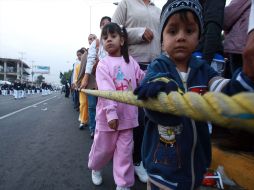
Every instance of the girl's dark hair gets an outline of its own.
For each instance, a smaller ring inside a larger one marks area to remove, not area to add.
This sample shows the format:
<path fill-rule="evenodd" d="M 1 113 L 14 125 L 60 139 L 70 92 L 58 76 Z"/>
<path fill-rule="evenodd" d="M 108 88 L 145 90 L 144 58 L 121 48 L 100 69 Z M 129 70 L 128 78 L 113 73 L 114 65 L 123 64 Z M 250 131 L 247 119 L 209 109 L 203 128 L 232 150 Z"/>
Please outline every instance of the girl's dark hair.
<path fill-rule="evenodd" d="M 112 22 L 107 24 L 103 27 L 101 34 L 101 37 L 106 36 L 110 33 L 110 34 L 117 33 L 121 36 L 119 37 L 123 37 L 124 41 L 123 47 L 122 45 L 121 47 L 121 54 L 123 57 L 126 63 L 129 63 L 128 45 L 128 43 L 127 45 L 128 37 L 126 29 L 123 27 L 121 27 L 117 24 Z"/>
<path fill-rule="evenodd" d="M 111 18 L 107 16 L 105 16 L 101 18 L 100 23 L 100 28 L 102 24 L 102 22 L 105 18 L 106 19 L 110 22 L 111 22 Z"/>
<path fill-rule="evenodd" d="M 80 48 L 82 49 L 77 50 L 77 54 L 79 52 L 82 54 L 84 54 L 85 50 L 84 52 L 84 49 Z"/>

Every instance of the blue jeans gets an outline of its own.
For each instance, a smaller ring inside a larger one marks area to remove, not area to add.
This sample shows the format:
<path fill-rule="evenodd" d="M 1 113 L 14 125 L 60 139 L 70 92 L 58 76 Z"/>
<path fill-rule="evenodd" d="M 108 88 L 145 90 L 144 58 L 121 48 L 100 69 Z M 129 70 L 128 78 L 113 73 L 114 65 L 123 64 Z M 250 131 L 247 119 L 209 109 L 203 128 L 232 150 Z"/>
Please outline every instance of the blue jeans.
<path fill-rule="evenodd" d="M 96 111 L 97 97 L 91 95 L 87 95 L 88 99 L 88 107 L 89 123 L 89 128 L 91 133 L 95 131 L 96 122 L 95 119 Z"/>
<path fill-rule="evenodd" d="M 73 93 L 73 97 L 74 107 L 75 109 L 79 107 L 79 92 L 76 90 L 74 90 Z"/>

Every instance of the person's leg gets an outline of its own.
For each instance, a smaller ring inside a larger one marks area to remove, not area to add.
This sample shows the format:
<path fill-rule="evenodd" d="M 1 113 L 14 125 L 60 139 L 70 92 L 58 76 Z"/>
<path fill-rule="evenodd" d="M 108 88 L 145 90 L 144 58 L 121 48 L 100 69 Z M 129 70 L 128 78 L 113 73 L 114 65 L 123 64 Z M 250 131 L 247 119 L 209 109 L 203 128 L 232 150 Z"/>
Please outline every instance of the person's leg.
<path fill-rule="evenodd" d="M 118 136 L 118 132 L 114 131 L 101 131 L 95 130 L 95 134 L 94 139 L 89 155 L 88 168 L 94 170 L 100 170 L 112 159 L 115 149 L 116 143 Z"/>
<path fill-rule="evenodd" d="M 95 119 L 96 111 L 97 97 L 90 95 L 86 96 L 88 97 L 88 107 L 89 123 L 90 135 L 92 139 L 94 137 L 94 133 L 96 124 Z"/>
<path fill-rule="evenodd" d="M 76 90 L 74 90 L 73 93 L 74 107 L 74 109 L 78 109 L 79 107 L 79 92 Z"/>
<path fill-rule="evenodd" d="M 141 161 L 142 161 L 141 154 L 141 148 L 143 139 L 144 129 L 144 122 L 145 114 L 143 109 L 141 108 L 139 108 L 138 113 L 139 126 L 133 129 L 134 148 L 133 155 L 133 161 L 135 172 L 141 182 L 146 183 L 148 177 L 146 172 Z"/>
<path fill-rule="evenodd" d="M 131 129 L 127 129 L 125 130 L 120 130 L 119 133 L 114 154 L 113 161 L 113 171 L 115 183 L 116 183 L 118 187 L 123 187 L 128 188 L 134 185 L 135 180 L 134 177 L 134 170 L 132 157 L 133 143 L 133 130 Z"/>
<path fill-rule="evenodd" d="M 84 125 L 86 125 L 88 122 L 88 108 L 87 97 L 85 93 L 81 92 L 79 93 L 80 101 L 80 117 L 79 115 L 80 121 L 80 129 L 83 129 Z"/>
<path fill-rule="evenodd" d="M 242 56 L 241 54 L 230 54 L 229 57 L 230 65 L 231 75 L 233 75 L 233 74 L 237 69 L 241 68 L 243 63 Z"/>
<path fill-rule="evenodd" d="M 101 170 L 111 159 L 114 153 L 115 149 L 115 144 L 117 140 L 118 136 L 118 132 L 112 131 L 101 131 L 95 130 L 95 134 L 94 139 L 89 155 L 88 168 L 92 170 L 92 180 L 93 184 L 98 185 L 100 185 L 102 182 Z"/>

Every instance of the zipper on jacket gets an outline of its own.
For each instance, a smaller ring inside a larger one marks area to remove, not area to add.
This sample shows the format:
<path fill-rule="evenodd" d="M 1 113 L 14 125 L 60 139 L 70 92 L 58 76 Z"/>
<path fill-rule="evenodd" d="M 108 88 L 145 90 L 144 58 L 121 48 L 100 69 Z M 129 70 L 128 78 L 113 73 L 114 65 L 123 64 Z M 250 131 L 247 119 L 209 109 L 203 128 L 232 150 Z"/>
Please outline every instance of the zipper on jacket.
<path fill-rule="evenodd" d="M 197 141 L 197 134 L 195 122 L 192 118 L 191 120 L 193 132 L 193 143 L 191 151 L 191 177 L 192 175 L 191 184 L 191 190 L 194 190 L 195 180 L 194 162 L 194 158 L 196 145 Z M 187 90 L 188 88 L 187 83 L 190 71 L 191 70 L 189 66 L 187 73 L 186 79 L 183 79 L 183 78 L 179 70 L 176 68 L 177 71 L 179 76 L 180 76 L 182 82 L 184 87 L 185 92 L 189 91 Z"/>
<path fill-rule="evenodd" d="M 191 190 L 195 189 L 194 188 L 195 182 L 195 178 L 194 163 L 194 159 L 195 151 L 197 140 L 197 134 L 195 122 L 192 118 L 191 120 L 193 131 L 193 143 L 191 153 L 191 171 L 192 179 Z"/>

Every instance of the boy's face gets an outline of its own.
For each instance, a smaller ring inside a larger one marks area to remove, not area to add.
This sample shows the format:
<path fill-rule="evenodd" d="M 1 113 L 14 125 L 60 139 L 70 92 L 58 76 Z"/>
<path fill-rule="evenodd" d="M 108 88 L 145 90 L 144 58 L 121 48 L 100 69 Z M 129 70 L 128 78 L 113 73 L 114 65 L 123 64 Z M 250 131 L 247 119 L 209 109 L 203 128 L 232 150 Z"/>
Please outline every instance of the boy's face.
<path fill-rule="evenodd" d="M 187 14 L 187 21 L 184 22 L 177 13 L 172 15 L 168 20 L 166 25 L 163 31 L 163 50 L 167 52 L 170 57 L 175 63 L 176 64 L 181 63 L 185 63 L 186 65 L 192 53 L 195 49 L 198 43 L 199 33 L 199 27 L 197 23 L 194 19 L 194 16 L 192 12 L 188 11 Z"/>

